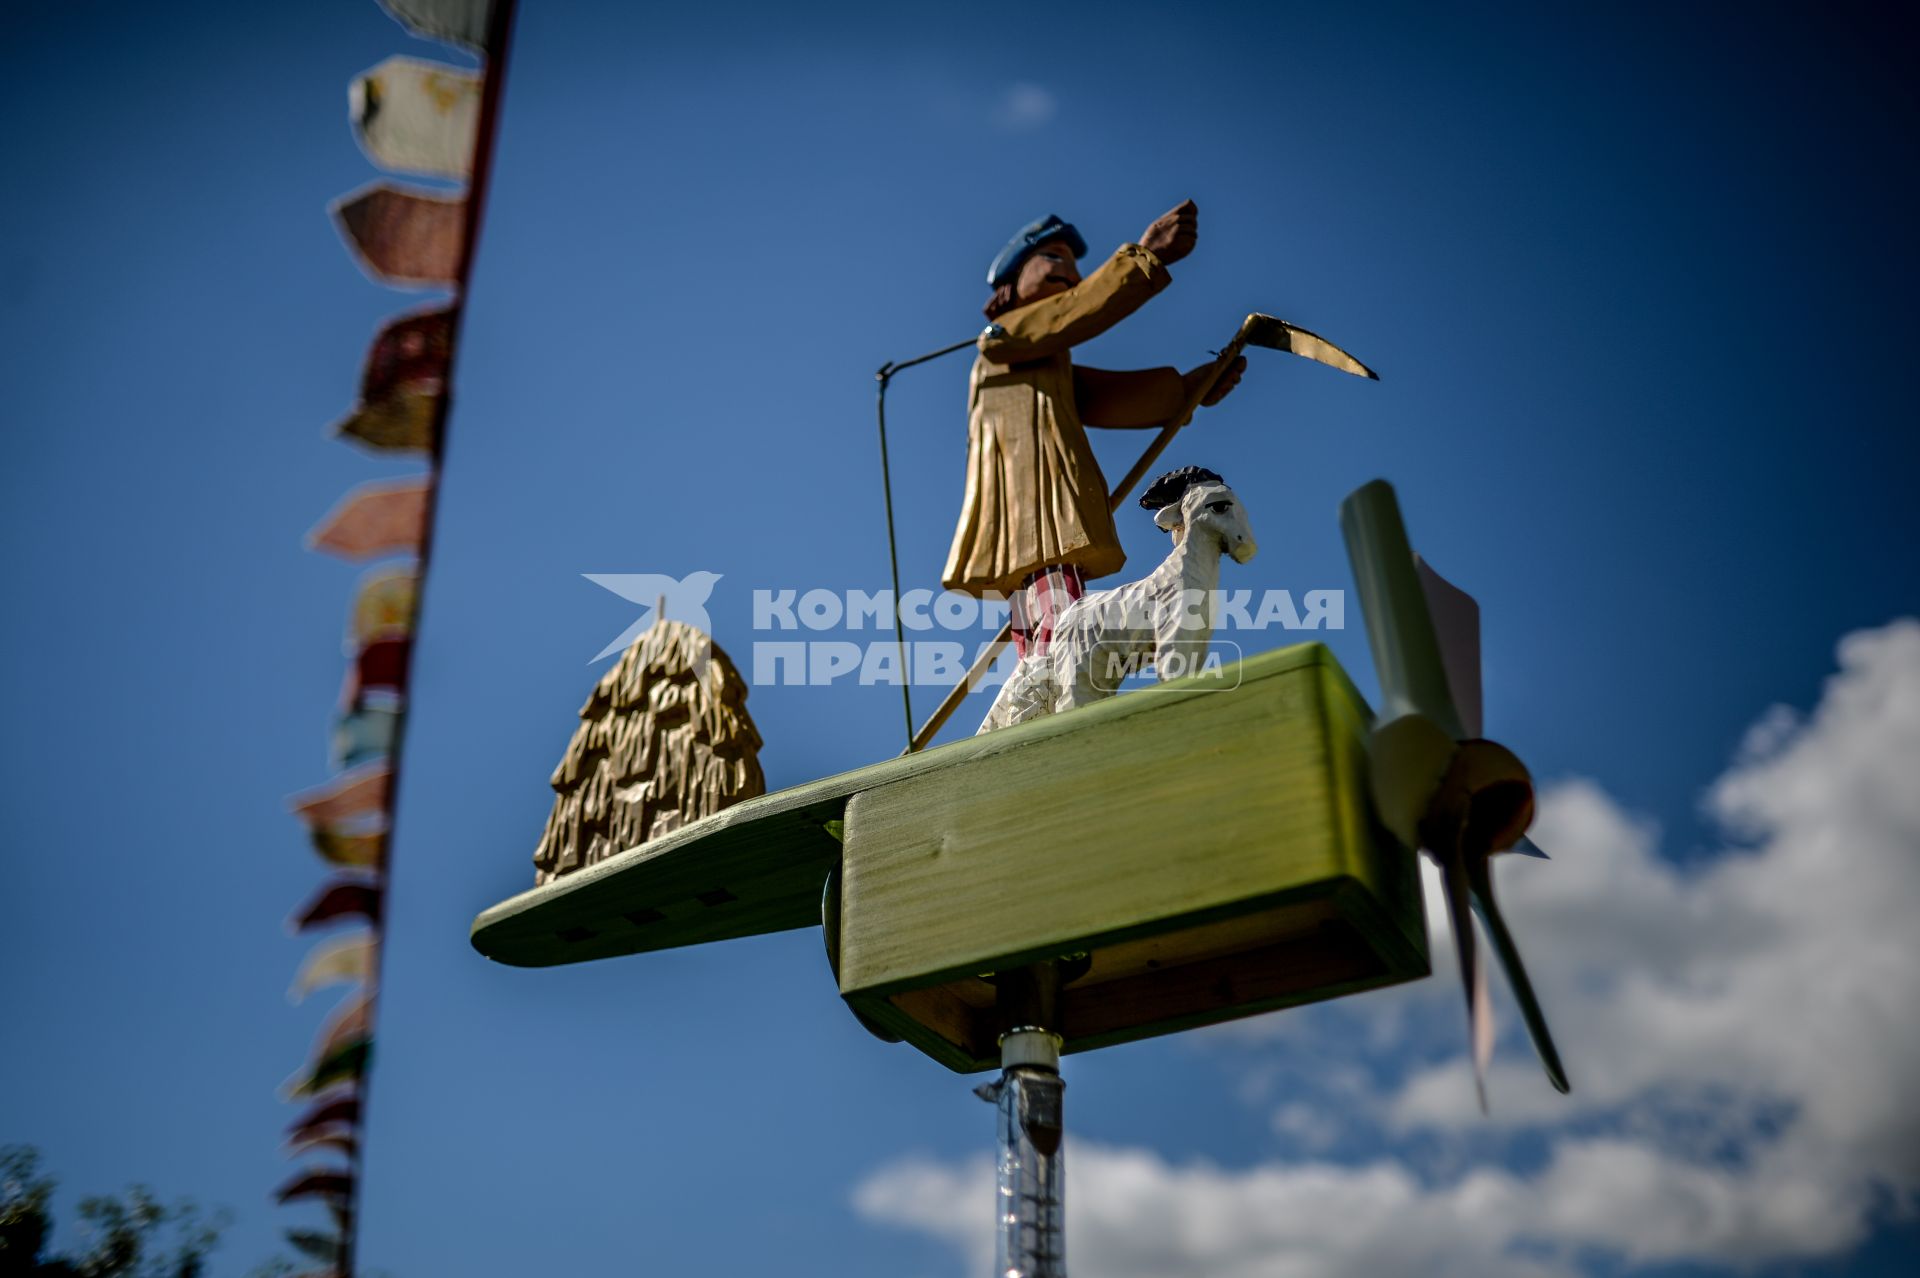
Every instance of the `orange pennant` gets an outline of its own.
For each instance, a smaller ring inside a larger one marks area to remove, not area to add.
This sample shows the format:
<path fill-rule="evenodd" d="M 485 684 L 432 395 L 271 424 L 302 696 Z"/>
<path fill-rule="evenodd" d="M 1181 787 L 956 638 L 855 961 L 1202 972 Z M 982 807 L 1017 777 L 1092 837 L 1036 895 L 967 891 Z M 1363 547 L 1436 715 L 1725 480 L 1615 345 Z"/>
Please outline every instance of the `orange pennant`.
<path fill-rule="evenodd" d="M 339 825 L 353 818 L 387 810 L 390 794 L 391 768 L 384 760 L 339 775 L 325 785 L 296 794 L 289 799 L 289 807 L 313 828 Z"/>
<path fill-rule="evenodd" d="M 430 191 L 409 189 L 385 182 L 373 184 L 335 202 L 331 212 L 363 269 L 377 281 L 395 287 L 451 287 L 457 282 L 465 232 L 466 204 L 464 197 L 446 197 Z"/>
<path fill-rule="evenodd" d="M 372 1036 L 372 997 L 370 991 L 362 990 L 351 995 L 330 1015 L 316 1039 L 315 1060 L 320 1061 L 332 1056 L 353 1042 L 366 1040 Z"/>
<path fill-rule="evenodd" d="M 417 553 L 424 537 L 431 479 L 423 475 L 396 480 L 371 481 L 353 488 L 306 537 L 309 549 L 328 551 L 349 559 L 363 559 L 394 552 Z"/>

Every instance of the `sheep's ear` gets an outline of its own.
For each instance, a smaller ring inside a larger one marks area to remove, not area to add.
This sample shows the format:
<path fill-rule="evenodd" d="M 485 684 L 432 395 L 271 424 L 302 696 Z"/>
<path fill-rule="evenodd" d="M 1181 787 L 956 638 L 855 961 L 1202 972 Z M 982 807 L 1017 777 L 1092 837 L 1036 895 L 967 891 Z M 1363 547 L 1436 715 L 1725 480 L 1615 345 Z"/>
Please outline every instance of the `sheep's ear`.
<path fill-rule="evenodd" d="M 1181 506 L 1176 503 L 1159 508 L 1154 517 L 1154 521 L 1158 527 L 1170 533 L 1183 523 Z"/>

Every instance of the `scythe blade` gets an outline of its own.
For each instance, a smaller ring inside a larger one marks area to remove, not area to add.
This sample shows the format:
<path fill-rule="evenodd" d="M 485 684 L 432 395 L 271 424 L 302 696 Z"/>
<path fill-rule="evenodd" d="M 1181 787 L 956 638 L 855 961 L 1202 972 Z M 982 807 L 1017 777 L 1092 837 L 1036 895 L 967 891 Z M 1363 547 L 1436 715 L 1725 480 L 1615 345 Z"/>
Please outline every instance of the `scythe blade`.
<path fill-rule="evenodd" d="M 1357 376 L 1378 380 L 1377 374 L 1337 345 L 1310 331 L 1269 315 L 1255 314 L 1249 316 L 1243 329 L 1245 344 L 1288 352 Z"/>

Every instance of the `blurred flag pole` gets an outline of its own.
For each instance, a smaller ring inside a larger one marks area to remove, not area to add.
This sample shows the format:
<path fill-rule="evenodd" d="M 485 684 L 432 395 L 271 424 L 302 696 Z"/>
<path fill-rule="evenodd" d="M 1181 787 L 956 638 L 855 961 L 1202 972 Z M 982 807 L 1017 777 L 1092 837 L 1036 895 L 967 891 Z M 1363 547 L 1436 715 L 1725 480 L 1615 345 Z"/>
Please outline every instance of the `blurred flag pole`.
<path fill-rule="evenodd" d="M 435 400 L 429 437 L 429 466 L 420 519 L 417 573 L 423 588 L 415 593 L 410 634 L 417 639 L 423 609 L 424 583 L 431 562 L 441 475 L 445 457 L 448 419 L 453 396 L 453 370 L 491 177 L 501 101 L 505 83 L 516 0 L 491 0 L 482 50 L 481 85 L 467 193 L 463 205 L 463 222 L 453 274 L 454 303 L 447 314 L 445 336 L 447 356 L 444 391 Z M 341 1205 L 341 1242 L 336 1271 L 345 1278 L 355 1274 L 364 1140 L 356 1140 L 349 1154 L 352 1171 Z M 390 803 L 385 844 L 390 857 L 397 813 L 407 720 L 403 715 L 395 725 L 391 745 Z M 368 1023 L 376 1020 L 386 948 L 385 944 L 375 947 L 369 990 Z M 357 1123 L 364 1132 L 371 1077 L 363 1075 L 359 1083 Z M 410 687 L 410 664 L 417 642 L 406 648 L 399 679 L 401 687 Z"/>

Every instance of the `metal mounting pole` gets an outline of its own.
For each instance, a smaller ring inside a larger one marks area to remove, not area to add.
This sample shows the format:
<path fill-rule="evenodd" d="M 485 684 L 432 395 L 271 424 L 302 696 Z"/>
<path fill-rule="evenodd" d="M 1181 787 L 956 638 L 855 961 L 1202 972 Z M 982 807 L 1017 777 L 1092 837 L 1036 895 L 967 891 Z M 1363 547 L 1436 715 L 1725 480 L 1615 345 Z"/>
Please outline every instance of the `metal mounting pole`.
<path fill-rule="evenodd" d="M 1055 1025 L 1060 976 L 1057 963 L 1050 961 L 1019 972 L 1000 974 L 999 1003 L 1005 1031 L 1001 1037 L 1002 1074 L 997 1081 L 977 1088 L 975 1094 L 997 1106 L 996 1278 L 1066 1278 L 1065 1245 L 1063 1082 L 1058 1072 L 1060 1036 L 1047 1026 Z"/>

